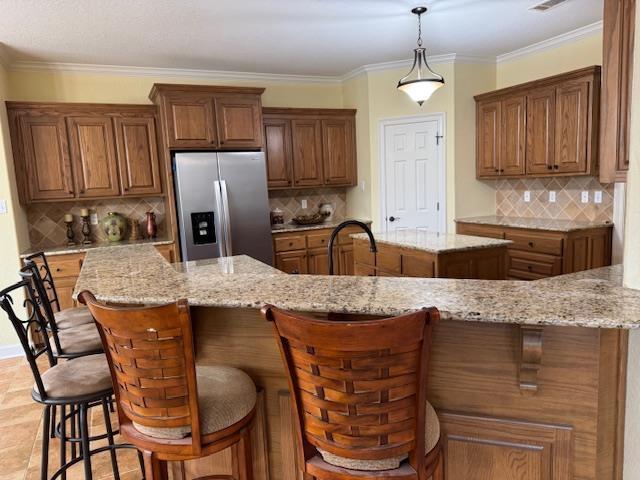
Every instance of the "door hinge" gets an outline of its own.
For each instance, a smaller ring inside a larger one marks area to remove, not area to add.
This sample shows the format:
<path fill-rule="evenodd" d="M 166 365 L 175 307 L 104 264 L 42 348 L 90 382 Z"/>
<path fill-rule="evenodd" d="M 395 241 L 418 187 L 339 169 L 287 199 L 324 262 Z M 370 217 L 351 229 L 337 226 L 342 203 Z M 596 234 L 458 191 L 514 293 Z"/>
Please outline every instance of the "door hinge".
<path fill-rule="evenodd" d="M 441 138 L 445 138 L 444 137 L 443 135 L 436 134 L 435 138 L 436 138 L 437 145 L 439 145 L 440 141 Z"/>
<path fill-rule="evenodd" d="M 436 210 L 439 211 L 440 211 L 440 204 L 438 201 L 436 204 Z"/>

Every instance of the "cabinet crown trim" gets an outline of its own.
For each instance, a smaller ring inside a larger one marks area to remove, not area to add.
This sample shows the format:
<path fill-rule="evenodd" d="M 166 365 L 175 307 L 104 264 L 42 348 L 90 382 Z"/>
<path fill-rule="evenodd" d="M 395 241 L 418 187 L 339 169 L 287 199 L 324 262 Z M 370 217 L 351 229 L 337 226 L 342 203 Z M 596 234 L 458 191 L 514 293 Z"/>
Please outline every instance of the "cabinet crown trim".
<path fill-rule="evenodd" d="M 562 82 L 589 76 L 600 76 L 601 68 L 599 65 L 592 66 L 560 74 L 535 80 L 520 84 L 488 92 L 474 96 L 475 101 L 482 101 L 494 99 L 500 97 L 504 97 L 511 94 L 517 94 L 542 87 L 553 85 Z"/>
<path fill-rule="evenodd" d="M 263 107 L 262 111 L 264 115 L 293 115 L 300 116 L 298 115 L 321 116 L 353 116 L 357 113 L 357 109 L 334 109 L 312 108 L 296 108 L 274 107 Z"/>
<path fill-rule="evenodd" d="M 94 114 L 103 114 L 119 115 L 123 113 L 131 113 L 155 115 L 157 111 L 156 105 L 136 104 L 116 104 L 73 102 L 34 102 L 12 101 L 5 101 L 7 110 L 12 111 L 17 111 L 22 110 L 26 111 L 45 110 L 47 114 L 56 113 L 69 115 L 76 114 L 81 114 L 87 116 Z"/>
<path fill-rule="evenodd" d="M 181 84 L 167 84 L 155 83 L 152 88 L 149 95 L 150 100 L 155 101 L 156 96 L 163 94 L 177 92 L 205 93 L 210 94 L 233 94 L 256 95 L 262 95 L 266 88 L 256 87 L 245 87 L 205 85 Z"/>

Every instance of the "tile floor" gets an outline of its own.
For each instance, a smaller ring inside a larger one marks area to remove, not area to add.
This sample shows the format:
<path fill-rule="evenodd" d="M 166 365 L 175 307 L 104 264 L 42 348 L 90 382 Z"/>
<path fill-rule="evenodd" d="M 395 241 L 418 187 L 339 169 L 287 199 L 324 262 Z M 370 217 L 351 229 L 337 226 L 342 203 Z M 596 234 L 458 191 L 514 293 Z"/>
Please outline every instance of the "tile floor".
<path fill-rule="evenodd" d="M 40 478 L 42 430 L 42 406 L 31 399 L 31 392 L 33 384 L 33 377 L 26 361 L 22 358 L 0 360 L 0 480 L 36 480 Z M 135 450 L 126 449 L 118 451 L 118 460 L 121 480 L 134 480 L 142 478 Z M 93 479 L 113 479 L 109 453 L 105 452 L 92 457 Z M 104 423 L 101 408 L 94 408 L 92 413 L 91 424 L 91 434 L 104 432 Z M 49 476 L 59 467 L 58 439 L 52 439 L 50 445 Z M 79 462 L 68 470 L 67 479 L 72 480 L 84 479 L 82 463 Z M 116 422 L 115 414 L 112 414 L 112 423 Z M 92 448 L 103 445 L 95 442 Z M 123 441 L 116 436 L 116 443 Z"/>

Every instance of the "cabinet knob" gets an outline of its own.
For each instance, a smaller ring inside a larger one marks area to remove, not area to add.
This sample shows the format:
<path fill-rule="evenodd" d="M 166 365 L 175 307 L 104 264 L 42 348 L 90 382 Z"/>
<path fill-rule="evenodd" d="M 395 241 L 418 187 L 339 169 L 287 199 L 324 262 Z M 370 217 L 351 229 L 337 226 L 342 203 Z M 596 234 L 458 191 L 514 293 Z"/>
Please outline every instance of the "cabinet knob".
<path fill-rule="evenodd" d="M 124 187 L 124 191 L 128 191 L 130 189 L 128 187 Z"/>
<path fill-rule="evenodd" d="M 289 245 L 290 247 L 293 246 L 293 242 L 289 242 Z"/>
<path fill-rule="evenodd" d="M 73 190 L 69 190 L 68 192 L 69 194 L 73 194 Z"/>
<path fill-rule="evenodd" d="M 558 165 L 554 165 L 553 168 L 557 170 L 559 169 L 559 166 Z"/>
<path fill-rule="evenodd" d="M 298 270 L 294 270 L 290 273 L 293 274 L 299 274 L 299 271 Z"/>
<path fill-rule="evenodd" d="M 62 270 L 59 268 L 60 267 L 56 268 L 56 272 L 60 272 Z"/>
<path fill-rule="evenodd" d="M 528 265 L 527 267 L 528 271 L 529 271 L 531 272 L 533 268 L 532 265 Z"/>
<path fill-rule="evenodd" d="M 495 170 L 496 173 L 499 173 L 499 169 L 497 167 Z"/>
<path fill-rule="evenodd" d="M 553 166 L 551 165 L 547 165 L 547 169 L 550 170 L 554 169 L 553 168 Z"/>
<path fill-rule="evenodd" d="M 504 169 L 500 169 L 500 173 L 504 173 Z"/>
<path fill-rule="evenodd" d="M 529 247 L 533 248 L 534 246 L 534 242 L 530 241 L 529 240 L 528 245 Z"/>

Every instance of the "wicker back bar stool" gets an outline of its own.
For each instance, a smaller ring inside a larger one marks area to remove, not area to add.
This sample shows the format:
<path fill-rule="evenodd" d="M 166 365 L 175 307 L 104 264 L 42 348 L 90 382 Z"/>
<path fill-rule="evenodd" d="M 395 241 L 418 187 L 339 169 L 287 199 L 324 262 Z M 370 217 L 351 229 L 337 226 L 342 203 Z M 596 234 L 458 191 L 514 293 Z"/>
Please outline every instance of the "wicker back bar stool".
<path fill-rule="evenodd" d="M 349 320 L 347 315 L 341 322 L 314 319 L 266 305 L 262 312 L 264 317 L 272 322 L 288 376 L 296 427 L 298 464 L 302 466 L 305 479 L 330 480 L 371 480 L 383 478 L 391 480 L 440 480 L 444 478 L 439 423 L 433 407 L 427 402 L 427 372 L 433 324 L 440 318 L 437 309 L 425 309 L 399 317 L 376 320 Z"/>
<path fill-rule="evenodd" d="M 48 304 L 58 330 L 63 330 L 89 324 L 93 324 L 93 319 L 86 307 L 78 307 L 62 309 L 55 284 L 50 267 L 44 252 L 38 252 L 28 256 L 23 259 L 24 265 L 35 262 L 37 271 L 47 294 L 45 298 L 48 300 Z"/>
<path fill-rule="evenodd" d="M 255 416 L 256 388 L 250 377 L 240 370 L 225 366 L 197 366 L 195 360 L 192 327 L 187 300 L 161 306 L 129 308 L 107 306 L 97 302 L 91 292 L 83 291 L 78 299 L 87 305 L 98 325 L 108 360 L 115 392 L 121 434 L 125 440 L 135 445 L 143 454 L 145 464 L 146 480 L 168 479 L 167 461 L 181 461 L 202 458 L 230 447 L 236 469 L 233 476 L 209 476 L 201 478 L 231 478 L 237 480 L 252 480 L 253 474 L 250 439 L 250 430 Z"/>
<path fill-rule="evenodd" d="M 37 402 L 44 405 L 41 466 L 40 479 L 44 480 L 48 479 L 49 442 L 54 433 L 60 440 L 60 466 L 50 479 L 66 478 L 67 470 L 72 466 L 82 461 L 84 465 L 84 478 L 88 480 L 92 479 L 91 456 L 106 451 L 110 452 L 114 479 L 120 479 L 115 449 L 120 448 L 132 448 L 128 445 L 116 444 L 113 436 L 118 432 L 112 430 L 109 414 L 108 403 L 113 393 L 107 360 L 104 354 L 89 355 L 82 358 L 58 363 L 46 331 L 47 323 L 41 311 L 38 299 L 33 289 L 33 282 L 28 278 L 0 291 L 0 306 L 5 312 L 16 332 L 33 375 L 34 383 L 32 398 Z M 104 417 L 106 433 L 89 437 L 89 412 L 92 407 L 101 407 Z M 56 428 L 52 427 L 52 414 L 57 407 L 61 410 L 60 421 Z M 14 299 L 22 298 L 25 294 L 24 306 L 27 313 L 23 315 L 21 309 L 16 308 Z M 38 345 L 30 341 L 30 332 L 43 332 Z M 90 443 L 107 438 L 107 445 L 92 449 Z M 67 462 L 66 447 L 71 444 L 71 459 Z M 72 432 L 68 435 L 66 429 L 67 423 L 71 424 Z M 80 456 L 76 456 L 75 451 L 76 444 L 80 446 Z M 39 365 L 40 357 L 46 358 L 46 365 Z M 79 437 L 75 436 L 76 420 L 78 424 Z M 44 370 L 41 374 L 40 367 Z"/>

